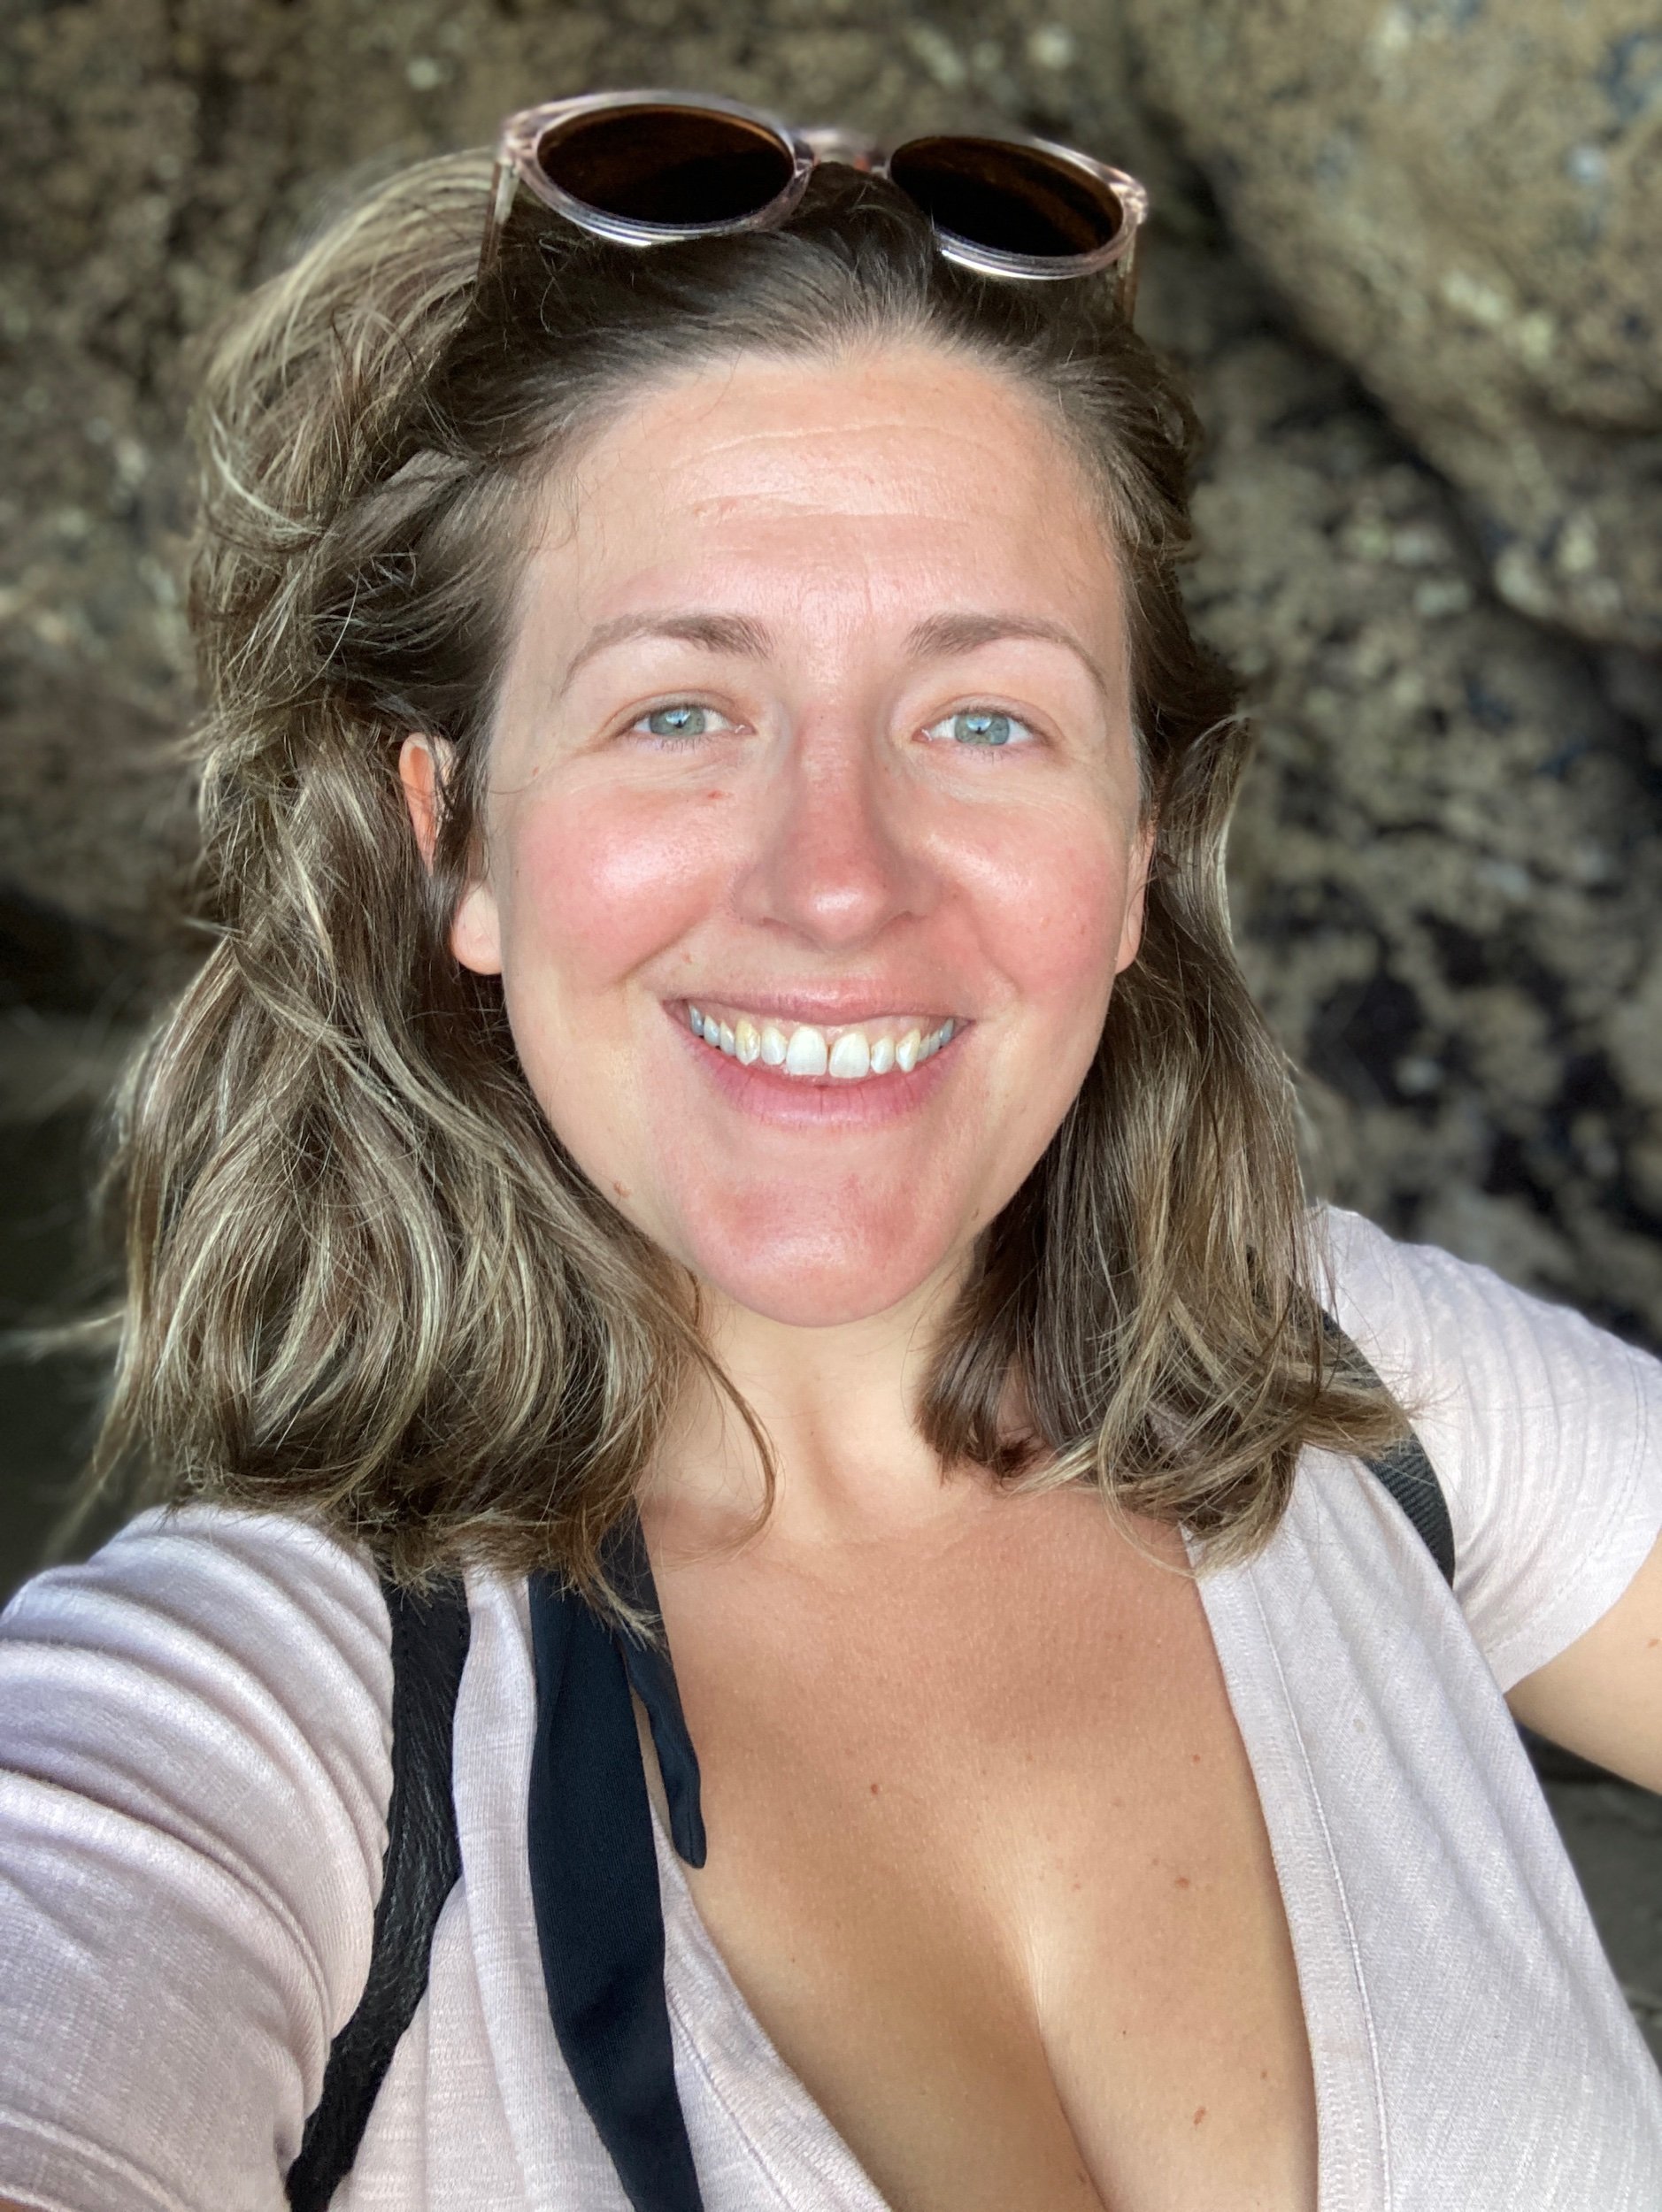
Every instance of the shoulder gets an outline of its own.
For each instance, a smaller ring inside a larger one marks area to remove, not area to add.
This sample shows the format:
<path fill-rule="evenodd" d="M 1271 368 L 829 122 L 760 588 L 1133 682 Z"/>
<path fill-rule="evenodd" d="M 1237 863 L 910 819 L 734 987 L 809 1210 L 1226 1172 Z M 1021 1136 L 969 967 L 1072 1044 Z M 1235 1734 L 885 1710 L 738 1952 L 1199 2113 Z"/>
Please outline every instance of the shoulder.
<path fill-rule="evenodd" d="M 347 1666 L 371 1680 L 387 1674 L 390 1626 L 379 1581 L 365 1555 L 296 1517 L 196 1503 L 142 1512 L 85 1562 L 47 1569 L 25 1583 L 0 1615 L 0 1640 L 52 1647 L 73 1644 L 160 1656 L 170 1652 L 182 1663 L 212 1646 L 270 1671 L 265 1662 L 278 1655 L 291 1680 L 319 1667 Z"/>
<path fill-rule="evenodd" d="M 0 1617 L 0 1765 L 109 1774 L 132 1763 L 131 1746 L 143 1743 L 160 1771 L 177 1780 L 196 1748 L 196 1791 L 232 1799 L 258 1773 L 302 1801 L 345 1805 L 366 1856 L 374 1860 L 388 1787 L 392 1679 L 389 1614 L 377 1578 L 365 1556 L 296 1517 L 196 1504 L 142 1513 L 85 1563 L 51 1568 L 24 1584 Z"/>
<path fill-rule="evenodd" d="M 1655 1409 L 1662 1366 L 1652 1355 L 1624 1342 L 1568 1307 L 1518 1288 L 1488 1268 L 1432 1246 L 1401 1242 L 1361 1215 L 1326 1205 L 1316 1210 L 1315 1225 L 1331 1311 L 1410 1407 L 1434 1426 L 1480 1413 L 1528 1422 L 1629 1405 L 1641 1416 Z"/>
<path fill-rule="evenodd" d="M 1662 1363 L 1566 1308 L 1517 1288 L 1487 1268 L 1433 1247 L 1401 1243 L 1360 1215 L 1323 1207 L 1315 1220 L 1329 1309 L 1404 1404 L 1443 1486 L 1455 1532 L 1458 1596 L 1504 1687 L 1565 1647 L 1620 1597 L 1662 1527 Z"/>

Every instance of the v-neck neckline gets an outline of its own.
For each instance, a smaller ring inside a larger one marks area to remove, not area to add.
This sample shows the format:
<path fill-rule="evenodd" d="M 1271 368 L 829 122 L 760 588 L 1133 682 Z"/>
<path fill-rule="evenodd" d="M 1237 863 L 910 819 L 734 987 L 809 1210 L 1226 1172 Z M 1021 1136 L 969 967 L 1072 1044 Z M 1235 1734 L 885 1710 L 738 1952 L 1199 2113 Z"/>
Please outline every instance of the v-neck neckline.
<path fill-rule="evenodd" d="M 1296 1962 L 1318 2116 L 1317 2212 L 1388 2212 L 1391 2196 L 1379 2055 L 1349 1900 L 1266 1600 L 1264 1578 L 1303 1545 L 1291 1509 L 1265 1555 L 1198 1580 L 1206 1621 L 1259 1801 Z M 654 1793 L 650 1809 L 666 1933 L 666 1982 L 670 2010 L 706 2081 L 789 2212 L 892 2212 L 844 2139 L 781 2057 L 732 1976 L 700 1913 Z M 1345 2066 L 1342 2055 L 1363 2051 L 1366 2064 Z"/>

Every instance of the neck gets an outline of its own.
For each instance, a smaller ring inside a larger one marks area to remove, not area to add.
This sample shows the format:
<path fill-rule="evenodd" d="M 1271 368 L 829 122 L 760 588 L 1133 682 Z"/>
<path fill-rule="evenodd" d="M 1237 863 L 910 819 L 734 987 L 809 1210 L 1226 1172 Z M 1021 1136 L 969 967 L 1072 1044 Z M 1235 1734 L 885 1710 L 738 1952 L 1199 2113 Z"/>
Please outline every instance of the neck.
<path fill-rule="evenodd" d="M 856 1321 L 812 1328 L 776 1321 L 731 1303 L 704 1286 L 704 1338 L 740 1394 L 759 1419 L 773 1448 L 776 1483 L 773 1512 L 755 1543 L 778 1554 L 826 1553 L 914 1536 L 958 1515 L 975 1484 L 943 1467 L 916 1429 L 916 1409 L 936 1334 L 964 1277 L 961 1264 L 932 1279 L 896 1307 Z M 692 1385 L 664 1440 L 642 1494 L 641 1513 L 655 1552 L 670 1558 L 744 1540 L 766 1494 L 760 1457 L 742 1418 L 727 1400 L 700 1379 Z"/>

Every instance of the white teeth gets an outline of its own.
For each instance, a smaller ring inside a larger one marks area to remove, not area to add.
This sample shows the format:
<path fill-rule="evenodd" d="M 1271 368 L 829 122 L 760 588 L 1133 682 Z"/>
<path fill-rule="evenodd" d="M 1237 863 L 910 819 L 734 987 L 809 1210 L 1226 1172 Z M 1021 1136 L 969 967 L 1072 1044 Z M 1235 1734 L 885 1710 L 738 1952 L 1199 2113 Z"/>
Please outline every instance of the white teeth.
<path fill-rule="evenodd" d="M 818 1028 L 805 1025 L 796 1028 L 790 1038 L 784 1064 L 789 1075 L 817 1077 L 826 1073 L 828 1059 L 827 1047 L 824 1035 Z"/>
<path fill-rule="evenodd" d="M 707 1044 L 748 1066 L 758 1062 L 796 1077 L 856 1081 L 896 1068 L 906 1073 L 931 1057 L 955 1034 L 959 1025 L 950 1018 L 926 1034 L 916 1024 L 896 1039 L 887 1028 L 872 1039 L 861 1026 L 846 1027 L 832 1043 L 821 1029 L 812 1025 L 786 1025 L 740 1014 L 728 1024 L 688 1002 L 689 1025 Z"/>
<path fill-rule="evenodd" d="M 870 1071 L 871 1057 L 869 1046 L 864 1033 L 857 1029 L 848 1031 L 840 1035 L 831 1049 L 827 1071 L 834 1079 L 856 1079 L 865 1077 Z"/>

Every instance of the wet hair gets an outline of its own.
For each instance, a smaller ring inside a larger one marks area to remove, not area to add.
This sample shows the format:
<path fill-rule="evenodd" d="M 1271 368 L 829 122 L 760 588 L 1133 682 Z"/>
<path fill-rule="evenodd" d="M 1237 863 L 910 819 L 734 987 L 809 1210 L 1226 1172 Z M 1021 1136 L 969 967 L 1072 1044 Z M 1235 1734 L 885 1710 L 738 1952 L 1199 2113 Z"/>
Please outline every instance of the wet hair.
<path fill-rule="evenodd" d="M 596 1190 L 551 1129 L 517 1061 L 498 981 L 463 971 L 448 949 L 449 922 L 474 865 L 495 701 L 535 503 L 596 431 L 665 380 L 745 355 L 827 362 L 872 346 L 935 346 L 1012 380 L 1044 409 L 1085 471 L 1120 562 L 1144 808 L 1158 827 L 1139 956 L 1118 979 L 1092 1066 L 1038 1164 L 978 1241 L 963 1289 L 938 1331 L 915 1417 L 942 1463 L 1017 1487 L 1090 1481 L 1113 1507 L 1189 1529 L 1207 1566 L 1250 1555 L 1276 1527 L 1302 1447 L 1375 1450 L 1402 1432 L 1400 1409 L 1338 1370 L 1326 1348 L 1289 1068 L 1248 993 L 1230 943 L 1222 852 L 1249 737 L 1229 674 L 1192 634 L 1179 589 L 1195 419 L 1176 381 L 1118 311 L 1110 284 L 990 281 L 948 264 L 912 204 L 885 184 L 826 166 L 785 227 L 634 251 L 593 240 L 522 201 L 488 280 L 476 276 L 488 165 L 473 155 L 427 162 L 381 184 L 233 313 L 211 354 L 196 415 L 202 488 L 188 595 L 206 703 L 199 730 L 201 899 L 212 949 L 128 1075 L 112 1174 L 128 1269 L 113 1392 L 95 1463 L 100 1481 L 314 1517 L 407 1579 L 476 1562 L 508 1573 L 551 1566 L 601 1606 L 626 1609 L 604 1560 L 684 1388 L 701 1371 L 746 1421 L 773 1499 L 771 1447 L 700 1334 L 696 1285 Z M 411 730 L 441 734 L 452 750 L 434 866 L 423 865 L 401 794 L 396 757 Z"/>

